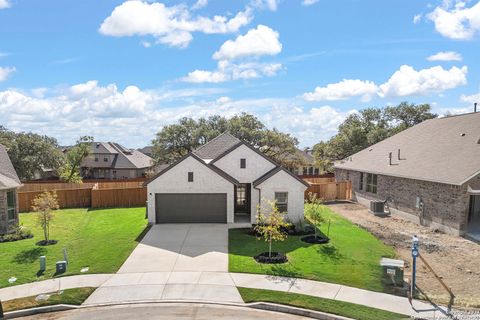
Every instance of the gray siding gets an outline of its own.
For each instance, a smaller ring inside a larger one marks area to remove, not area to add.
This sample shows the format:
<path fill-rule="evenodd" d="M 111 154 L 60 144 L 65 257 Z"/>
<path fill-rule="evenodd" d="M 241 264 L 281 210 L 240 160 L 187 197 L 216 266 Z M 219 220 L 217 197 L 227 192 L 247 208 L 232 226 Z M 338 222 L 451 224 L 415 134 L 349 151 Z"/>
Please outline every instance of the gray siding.
<path fill-rule="evenodd" d="M 416 222 L 422 222 L 424 225 L 433 227 L 452 234 L 462 234 L 467 228 L 467 220 L 469 205 L 469 195 L 467 191 L 468 184 L 473 188 L 480 188 L 480 181 L 479 177 L 474 178 L 464 185 L 460 186 L 382 175 L 377 175 L 377 193 L 374 194 L 366 192 L 366 186 L 367 176 L 364 172 L 364 181 L 363 190 L 360 190 L 360 172 L 336 168 L 335 173 L 337 181 L 348 180 L 352 181 L 353 193 L 354 200 L 364 204 L 368 204 L 368 200 L 384 200 L 389 199 L 389 203 L 393 213 L 398 213 Z M 417 196 L 421 198 L 424 204 L 424 210 L 423 214 L 416 207 Z"/>

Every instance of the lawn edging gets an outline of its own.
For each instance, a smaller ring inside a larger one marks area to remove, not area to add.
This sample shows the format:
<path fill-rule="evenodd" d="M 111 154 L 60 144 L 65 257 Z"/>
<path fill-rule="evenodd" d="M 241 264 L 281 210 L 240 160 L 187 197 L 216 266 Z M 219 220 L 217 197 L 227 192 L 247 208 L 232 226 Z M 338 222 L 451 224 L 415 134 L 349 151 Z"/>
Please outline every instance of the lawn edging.
<path fill-rule="evenodd" d="M 81 308 L 80 306 L 63 304 L 59 304 L 57 305 L 45 306 L 32 308 L 13 311 L 7 312 L 4 315 L 4 319 L 9 319 L 20 318 L 33 315 L 47 313 L 63 311 L 67 311 L 76 309 Z"/>

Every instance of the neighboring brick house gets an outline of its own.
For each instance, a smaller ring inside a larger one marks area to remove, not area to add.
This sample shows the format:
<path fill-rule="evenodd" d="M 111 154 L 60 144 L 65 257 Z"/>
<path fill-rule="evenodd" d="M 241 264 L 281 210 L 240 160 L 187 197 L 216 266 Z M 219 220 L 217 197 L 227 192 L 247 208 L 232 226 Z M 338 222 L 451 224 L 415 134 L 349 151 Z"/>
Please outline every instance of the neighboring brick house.
<path fill-rule="evenodd" d="M 386 139 L 335 164 L 335 175 L 337 180 L 352 180 L 354 200 L 367 206 L 370 200 L 387 200 L 392 213 L 399 214 L 416 222 L 451 234 L 460 235 L 468 234 L 473 237 L 480 237 L 480 112 L 428 120 Z"/>
<path fill-rule="evenodd" d="M 4 146 L 0 144 L 0 235 L 14 231 L 16 226 L 18 225 L 18 208 L 17 189 L 22 185 L 17 175 Z"/>
<path fill-rule="evenodd" d="M 153 165 L 153 159 L 139 151 L 126 148 L 117 143 L 109 142 L 93 142 L 91 153 L 83 162 L 81 168 L 81 173 L 84 178 L 101 179 L 126 179 L 144 177 Z"/>
<path fill-rule="evenodd" d="M 312 153 L 312 149 L 306 148 L 303 150 L 297 149 L 297 153 L 296 156 L 304 163 L 293 170 L 294 173 L 302 177 L 313 177 L 320 176 L 320 172 L 321 172 L 320 168 L 315 164 L 315 160 Z"/>

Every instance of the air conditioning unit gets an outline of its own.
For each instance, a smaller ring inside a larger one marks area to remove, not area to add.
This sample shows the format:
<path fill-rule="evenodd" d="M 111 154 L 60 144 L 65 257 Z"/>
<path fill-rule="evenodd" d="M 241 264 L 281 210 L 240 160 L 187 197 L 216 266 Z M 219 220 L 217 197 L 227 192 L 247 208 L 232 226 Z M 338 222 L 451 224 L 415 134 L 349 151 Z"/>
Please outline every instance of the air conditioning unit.
<path fill-rule="evenodd" d="M 385 210 L 385 206 L 384 201 L 379 201 L 373 200 L 371 201 L 370 202 L 370 208 L 369 212 L 377 216 L 382 216 L 386 215 Z"/>

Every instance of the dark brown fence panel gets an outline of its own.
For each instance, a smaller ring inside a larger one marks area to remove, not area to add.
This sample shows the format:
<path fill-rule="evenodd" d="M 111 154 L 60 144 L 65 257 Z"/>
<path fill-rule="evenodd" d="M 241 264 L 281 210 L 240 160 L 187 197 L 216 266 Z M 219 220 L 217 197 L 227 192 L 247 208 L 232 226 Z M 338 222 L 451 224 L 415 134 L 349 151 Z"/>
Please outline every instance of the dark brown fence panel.
<path fill-rule="evenodd" d="M 91 189 L 69 189 L 55 190 L 60 208 L 89 208 L 91 204 Z M 33 199 L 34 199 L 44 191 L 32 191 L 28 192 L 18 192 L 19 212 L 27 212 L 31 211 L 32 203 Z"/>
<path fill-rule="evenodd" d="M 308 199 L 309 193 L 313 193 L 317 195 L 317 197 L 325 201 L 346 200 L 350 200 L 352 196 L 352 188 L 351 181 L 343 181 L 339 182 L 330 182 L 318 184 L 310 184 L 310 185 L 305 192 L 305 199 Z"/>
<path fill-rule="evenodd" d="M 146 187 L 138 187 L 134 188 L 114 189 L 92 189 L 92 196 L 91 207 L 94 208 L 124 207 L 145 206 L 147 199 L 147 192 Z"/>

